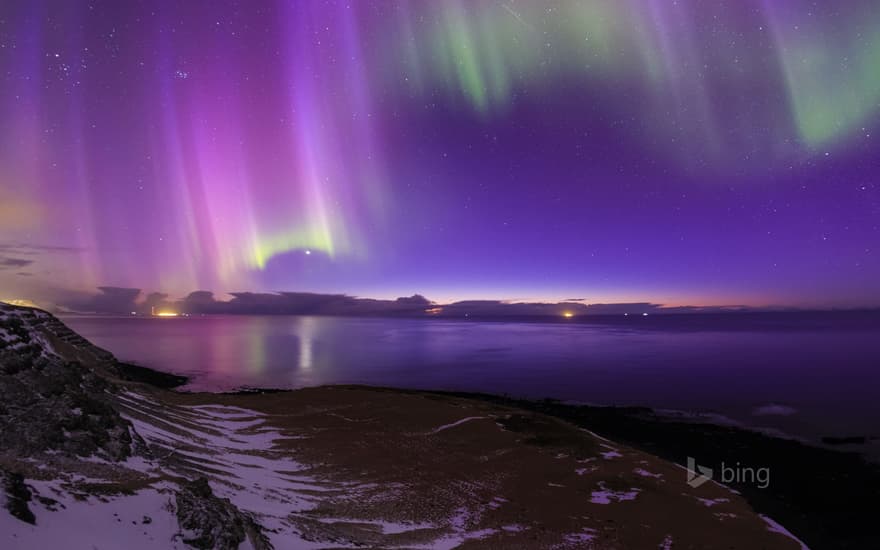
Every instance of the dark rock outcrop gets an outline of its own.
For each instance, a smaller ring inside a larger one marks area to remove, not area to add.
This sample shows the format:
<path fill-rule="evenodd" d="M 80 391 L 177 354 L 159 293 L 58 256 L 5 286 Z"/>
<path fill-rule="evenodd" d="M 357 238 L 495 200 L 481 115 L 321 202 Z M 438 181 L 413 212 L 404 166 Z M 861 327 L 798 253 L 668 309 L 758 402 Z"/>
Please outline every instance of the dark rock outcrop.
<path fill-rule="evenodd" d="M 247 537 L 255 550 L 272 550 L 272 546 L 261 528 L 249 515 L 238 510 L 229 500 L 215 496 L 207 480 L 201 477 L 183 484 L 176 495 L 176 503 L 178 524 L 183 531 L 183 542 L 198 549 L 236 550 Z"/>
<path fill-rule="evenodd" d="M 26 523 L 35 524 L 35 516 L 28 506 L 32 496 L 30 491 L 25 484 L 24 477 L 20 474 L 0 469 L 0 502 L 11 515 Z"/>
<path fill-rule="evenodd" d="M 95 369 L 55 353 L 46 340 L 52 336 L 43 327 L 55 318 L 41 311 L 0 305 L 0 396 L 0 440 L 3 444 L 0 454 L 28 457 L 47 451 L 82 457 L 97 455 L 110 460 L 122 460 L 131 455 L 132 440 L 129 423 L 113 407 L 111 399 L 117 388 Z"/>

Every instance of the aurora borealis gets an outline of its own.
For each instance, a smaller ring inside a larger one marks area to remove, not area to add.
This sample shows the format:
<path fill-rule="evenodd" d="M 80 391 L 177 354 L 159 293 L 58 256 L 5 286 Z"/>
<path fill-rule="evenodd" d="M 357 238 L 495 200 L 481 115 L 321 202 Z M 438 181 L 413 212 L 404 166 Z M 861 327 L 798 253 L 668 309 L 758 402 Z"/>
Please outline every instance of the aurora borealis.
<path fill-rule="evenodd" d="M 880 9 L 875 2 L 597 0 L 580 2 L 466 1 L 283 1 L 149 2 L 8 0 L 0 5 L 0 284 L 4 294 L 36 298 L 108 285 L 171 293 L 296 290 L 388 297 L 421 293 L 439 301 L 479 297 L 516 300 L 650 301 L 655 303 L 832 306 L 880 306 L 880 186 L 877 181 L 880 98 Z"/>

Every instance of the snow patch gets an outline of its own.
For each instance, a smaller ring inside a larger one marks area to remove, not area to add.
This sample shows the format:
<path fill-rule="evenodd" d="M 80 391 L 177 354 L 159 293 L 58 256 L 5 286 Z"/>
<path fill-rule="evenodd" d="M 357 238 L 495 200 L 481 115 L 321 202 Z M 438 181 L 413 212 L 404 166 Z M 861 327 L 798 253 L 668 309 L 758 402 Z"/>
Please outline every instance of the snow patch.
<path fill-rule="evenodd" d="M 712 499 L 696 497 L 698 501 L 700 501 L 703 505 L 707 507 L 711 507 L 718 504 L 729 502 L 729 499 L 723 498 Z"/>
<path fill-rule="evenodd" d="M 173 497 L 169 491 L 161 489 L 142 490 L 132 495 L 123 495 L 83 501 L 67 495 L 56 483 L 28 480 L 27 484 L 38 494 L 58 501 L 58 505 L 48 508 L 35 501 L 31 505 L 36 517 L 36 526 L 25 523 L 6 513 L 0 514 L 0 548 L 71 548 L 70 541 L 80 541 L 90 548 L 118 548 L 121 541 L 125 541 L 126 550 L 148 550 L 156 548 L 185 549 L 190 548 L 178 539 L 178 525 L 170 503 Z"/>
<path fill-rule="evenodd" d="M 606 505 L 615 502 L 619 502 L 635 500 L 640 491 L 638 488 L 632 488 L 628 491 L 616 491 L 608 489 L 603 481 L 599 483 L 600 490 L 591 492 L 590 501 L 595 504 L 602 504 Z"/>
<path fill-rule="evenodd" d="M 442 431 L 452 428 L 473 420 L 483 419 L 487 417 L 481 416 L 473 416 L 464 418 L 452 423 L 443 425 L 436 428 L 430 431 L 429 434 L 435 434 Z"/>
<path fill-rule="evenodd" d="M 508 500 L 502 497 L 495 497 L 489 502 L 488 507 L 492 509 L 496 509 L 500 508 L 503 504 L 508 502 Z"/>
<path fill-rule="evenodd" d="M 800 545 L 801 550 L 809 550 L 809 547 L 802 541 L 778 523 L 769 517 L 764 515 L 759 515 L 768 525 L 768 530 L 775 533 L 778 533 L 791 539 Z"/>
<path fill-rule="evenodd" d="M 323 482 L 302 474 L 306 467 L 290 458 L 289 452 L 280 448 L 278 444 L 287 439 L 280 431 L 269 426 L 266 415 L 238 407 L 216 406 L 176 407 L 164 404 L 160 414 L 155 403 L 136 394 L 128 393 L 117 397 L 124 407 L 123 416 L 133 424 L 135 430 L 149 445 L 153 453 L 164 457 L 171 467 L 188 477 L 199 475 L 206 477 L 214 493 L 221 498 L 227 498 L 238 508 L 253 515 L 267 530 L 266 534 L 277 548 L 313 548 L 321 545 L 301 540 L 289 517 L 314 507 L 319 495 L 334 492 L 357 494 L 360 485 Z M 133 469 L 155 473 L 156 466 L 148 461 L 132 463 Z"/>
<path fill-rule="evenodd" d="M 567 534 L 563 536 L 563 540 L 567 543 L 572 544 L 589 542 L 595 539 L 597 532 L 595 529 L 589 528 L 585 528 L 579 533 L 575 533 Z"/>

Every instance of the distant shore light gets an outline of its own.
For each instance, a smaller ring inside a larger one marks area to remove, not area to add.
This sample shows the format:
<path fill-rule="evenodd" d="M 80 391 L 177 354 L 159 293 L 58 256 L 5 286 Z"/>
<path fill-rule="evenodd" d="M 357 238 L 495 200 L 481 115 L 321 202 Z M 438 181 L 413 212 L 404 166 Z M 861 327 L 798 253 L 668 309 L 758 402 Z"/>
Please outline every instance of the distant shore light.
<path fill-rule="evenodd" d="M 574 313 L 569 311 L 565 311 L 562 315 L 566 318 L 570 318 L 574 317 Z"/>
<path fill-rule="evenodd" d="M 161 311 L 157 313 L 156 312 L 156 316 L 161 317 L 176 317 L 180 315 L 176 312 L 168 311 Z"/>
<path fill-rule="evenodd" d="M 35 308 L 40 307 L 36 303 L 28 299 L 0 299 L 0 301 L 14 306 L 19 306 Z"/>

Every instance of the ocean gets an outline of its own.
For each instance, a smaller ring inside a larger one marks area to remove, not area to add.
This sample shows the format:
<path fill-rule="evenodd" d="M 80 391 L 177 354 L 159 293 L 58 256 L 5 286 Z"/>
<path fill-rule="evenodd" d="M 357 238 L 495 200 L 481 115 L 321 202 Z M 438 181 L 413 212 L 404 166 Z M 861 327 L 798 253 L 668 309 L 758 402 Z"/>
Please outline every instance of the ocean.
<path fill-rule="evenodd" d="M 67 316 L 62 320 L 85 337 L 126 361 L 191 377 L 186 391 L 226 391 L 244 388 L 294 388 L 332 384 L 362 384 L 403 388 L 484 392 L 531 398 L 549 398 L 590 404 L 646 406 L 677 414 L 764 429 L 813 440 L 823 437 L 880 436 L 880 316 L 875 312 L 840 312 L 621 317 L 551 322 L 291 316 L 216 316 L 167 318 Z"/>

